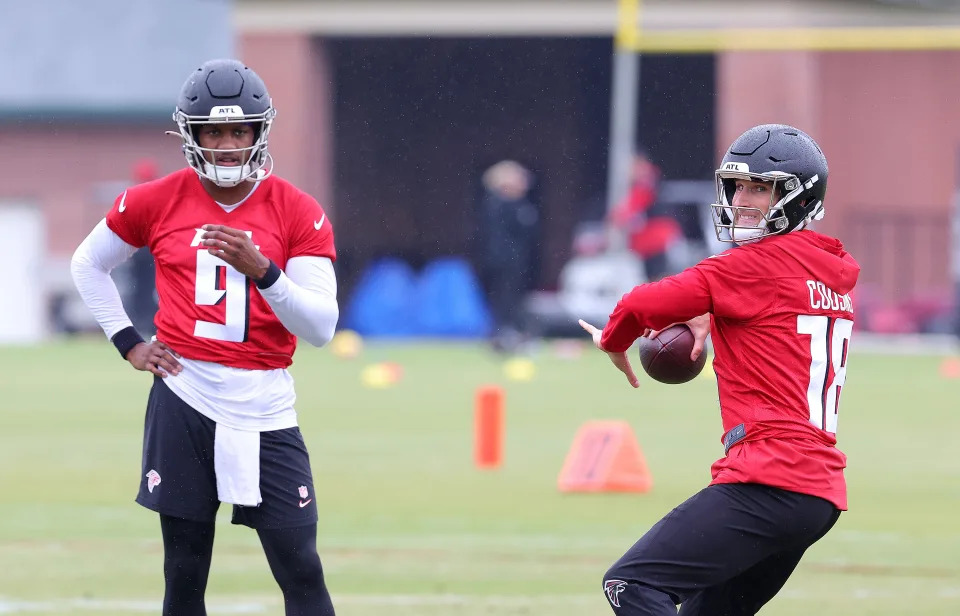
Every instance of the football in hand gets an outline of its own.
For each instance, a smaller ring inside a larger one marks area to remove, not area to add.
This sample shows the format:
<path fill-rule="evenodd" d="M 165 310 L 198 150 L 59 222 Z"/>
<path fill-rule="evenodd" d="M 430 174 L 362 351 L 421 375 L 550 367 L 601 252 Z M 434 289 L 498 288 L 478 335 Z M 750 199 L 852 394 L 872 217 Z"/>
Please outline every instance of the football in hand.
<path fill-rule="evenodd" d="M 706 353 L 702 351 L 696 361 L 692 361 L 690 357 L 694 344 L 694 335 L 686 324 L 677 324 L 664 329 L 654 338 L 643 337 L 639 339 L 639 352 L 641 364 L 648 375 L 657 381 L 668 384 L 678 384 L 688 382 L 697 376 L 705 366 Z"/>

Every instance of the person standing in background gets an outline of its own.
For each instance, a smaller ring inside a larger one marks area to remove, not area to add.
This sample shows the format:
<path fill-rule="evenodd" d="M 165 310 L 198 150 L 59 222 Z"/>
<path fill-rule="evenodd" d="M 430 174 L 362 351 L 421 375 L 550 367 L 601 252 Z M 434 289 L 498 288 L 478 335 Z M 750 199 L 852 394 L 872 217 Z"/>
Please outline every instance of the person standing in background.
<path fill-rule="evenodd" d="M 682 227 L 676 219 L 670 216 L 657 214 L 652 211 L 657 202 L 662 171 L 652 161 L 644 149 L 638 148 L 635 153 L 631 169 L 631 185 L 624 198 L 614 205 L 607 217 L 607 224 L 613 228 L 626 234 L 627 247 L 643 261 L 646 275 L 649 280 L 657 280 L 670 273 L 670 266 L 668 252 L 672 245 L 683 238 Z"/>
<path fill-rule="evenodd" d="M 538 209 L 529 198 L 533 180 L 530 172 L 516 161 L 503 160 L 490 167 L 482 176 L 483 192 L 479 214 L 479 263 L 483 282 L 493 318 L 492 344 L 495 350 L 512 353 L 524 341 L 526 334 L 523 313 L 523 300 L 531 287 L 530 272 L 534 264 L 539 232 L 540 219 Z"/>

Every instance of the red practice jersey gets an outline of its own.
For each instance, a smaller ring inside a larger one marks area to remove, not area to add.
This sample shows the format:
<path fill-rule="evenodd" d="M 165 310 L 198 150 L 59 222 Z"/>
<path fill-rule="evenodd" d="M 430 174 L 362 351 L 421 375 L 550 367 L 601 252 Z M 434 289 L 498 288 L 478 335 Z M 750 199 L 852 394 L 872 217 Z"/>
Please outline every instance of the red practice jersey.
<path fill-rule="evenodd" d="M 807 230 L 768 238 L 715 255 L 672 277 L 637 287 L 620 300 L 603 332 L 602 346 L 609 351 L 626 351 L 646 327 L 657 329 L 710 312 L 721 417 L 729 451 L 712 466 L 712 483 L 758 483 L 825 498 L 842 510 L 848 508 L 843 470 L 847 459 L 836 447 L 837 418 L 846 371 L 854 315 L 851 295 L 860 267 L 835 239 Z"/>
<path fill-rule="evenodd" d="M 251 280 L 201 246 L 202 226 L 215 223 L 246 231 L 261 252 L 283 269 L 290 258 L 301 256 L 336 258 L 332 226 L 318 203 L 310 196 L 275 175 L 263 180 L 246 201 L 228 213 L 208 195 L 195 171 L 186 168 L 158 180 L 134 186 L 119 196 L 106 218 L 108 227 L 132 247 L 148 247 L 156 261 L 156 286 L 160 301 L 156 317 L 157 337 L 185 357 L 239 368 L 265 370 L 290 366 L 297 340 L 280 322 Z"/>

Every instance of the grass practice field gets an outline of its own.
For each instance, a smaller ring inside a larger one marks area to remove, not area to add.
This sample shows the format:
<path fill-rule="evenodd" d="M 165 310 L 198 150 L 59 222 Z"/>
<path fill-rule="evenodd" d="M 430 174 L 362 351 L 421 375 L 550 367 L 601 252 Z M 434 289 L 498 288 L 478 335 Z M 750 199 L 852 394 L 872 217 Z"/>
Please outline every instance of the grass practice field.
<path fill-rule="evenodd" d="M 321 517 L 319 547 L 337 612 L 342 616 L 535 615 L 582 616 L 611 614 L 600 584 L 605 571 L 658 517 L 709 482 L 709 464 L 722 453 L 715 383 L 705 377 L 681 386 L 660 385 L 643 376 L 641 389 L 634 391 L 601 354 L 588 348 L 577 358 L 559 358 L 547 344 L 535 357 L 536 375 L 527 383 L 506 380 L 502 361 L 480 346 L 448 344 L 368 345 L 358 359 L 338 359 L 328 351 L 302 346 L 294 364 L 301 426 L 311 452 Z M 0 614 L 62 615 L 71 614 L 137 615 L 158 613 L 162 592 L 161 547 L 157 516 L 132 502 L 138 486 L 143 413 L 151 376 L 129 368 L 103 338 L 0 350 Z M 780 595 L 763 610 L 764 616 L 960 615 L 960 413 L 957 406 L 958 383 L 938 376 L 938 357 L 853 355 L 839 418 L 839 444 L 849 457 L 850 510 L 807 556 Z M 556 478 L 578 426 L 589 419 L 624 419 L 632 424 L 655 480 L 648 494 L 559 494 Z M 282 604 L 253 530 L 229 525 L 229 507 L 222 509 L 208 594 L 210 614 L 283 614 Z M 506 391 L 507 433 L 504 466 L 496 471 L 475 470 L 472 457 L 473 395 L 478 385 L 502 384 Z M 390 389 L 363 388 L 361 368 L 375 361 L 396 361 L 404 367 L 404 379 Z"/>

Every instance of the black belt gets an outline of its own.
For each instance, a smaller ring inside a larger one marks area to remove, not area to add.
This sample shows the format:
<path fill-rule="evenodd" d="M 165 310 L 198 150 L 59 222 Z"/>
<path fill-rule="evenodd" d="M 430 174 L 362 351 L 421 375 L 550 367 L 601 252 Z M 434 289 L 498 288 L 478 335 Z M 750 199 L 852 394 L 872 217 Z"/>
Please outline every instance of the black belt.
<path fill-rule="evenodd" d="M 724 434 L 722 441 L 725 451 L 725 455 L 727 454 L 731 447 L 743 440 L 746 436 L 745 424 L 741 423 Z"/>

